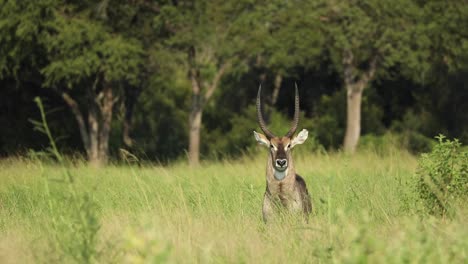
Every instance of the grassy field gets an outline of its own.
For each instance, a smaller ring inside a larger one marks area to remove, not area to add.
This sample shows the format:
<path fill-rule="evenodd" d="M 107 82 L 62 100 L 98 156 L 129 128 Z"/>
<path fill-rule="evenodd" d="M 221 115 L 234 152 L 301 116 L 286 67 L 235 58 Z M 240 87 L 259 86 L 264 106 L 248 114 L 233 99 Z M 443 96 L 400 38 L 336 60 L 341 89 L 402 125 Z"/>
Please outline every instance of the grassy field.
<path fill-rule="evenodd" d="M 101 169 L 90 168 L 78 160 L 66 167 L 47 162 L 19 158 L 0 161 L 0 263 L 82 263 L 86 262 L 101 263 L 315 263 L 467 263 L 468 235 L 467 206 L 461 206 L 453 219 L 435 218 L 420 212 L 413 186 L 418 159 L 405 152 L 394 151 L 381 156 L 367 151 L 351 157 L 340 154 L 297 154 L 295 159 L 298 172 L 305 178 L 313 200 L 314 212 L 308 224 L 286 216 L 274 223 L 266 225 L 261 220 L 262 199 L 265 186 L 264 174 L 266 157 L 247 157 L 234 161 L 209 162 L 195 169 L 181 163 L 168 166 L 140 166 L 133 164 L 111 166 Z"/>

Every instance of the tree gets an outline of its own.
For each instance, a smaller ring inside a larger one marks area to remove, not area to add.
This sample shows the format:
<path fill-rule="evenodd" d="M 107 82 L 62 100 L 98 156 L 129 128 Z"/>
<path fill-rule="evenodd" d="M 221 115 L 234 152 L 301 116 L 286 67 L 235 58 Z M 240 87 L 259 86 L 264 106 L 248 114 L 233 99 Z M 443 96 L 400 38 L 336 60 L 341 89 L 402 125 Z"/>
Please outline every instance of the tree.
<path fill-rule="evenodd" d="M 411 1 L 403 0 L 388 2 L 375 0 L 367 1 L 351 1 L 325 2 L 317 4 L 317 8 L 322 8 L 323 12 L 320 20 L 323 27 L 322 31 L 327 39 L 327 51 L 330 55 L 336 69 L 341 72 L 344 86 L 347 92 L 347 114 L 346 129 L 343 147 L 346 152 L 355 153 L 360 136 L 361 124 L 361 115 L 362 93 L 376 77 L 377 72 L 382 75 L 389 74 L 390 68 L 414 55 L 411 51 L 415 24 L 420 22 L 420 12 L 417 6 Z"/>
<path fill-rule="evenodd" d="M 271 105 L 275 105 L 278 99 L 280 88 L 284 77 L 294 75 L 298 67 L 302 67 L 306 69 L 317 66 L 322 50 L 324 38 L 319 30 L 319 26 L 316 21 L 319 14 L 313 2 L 308 1 L 304 2 L 288 1 L 267 1 L 264 3 L 258 3 L 256 9 L 259 14 L 256 16 L 259 30 L 256 32 L 258 44 L 256 67 L 264 67 L 273 73 L 273 91 L 271 97 Z"/>
<path fill-rule="evenodd" d="M 12 1 L 0 0 L 0 78 L 11 76 L 18 80 L 22 77 L 17 75 L 20 70 L 24 72 L 29 71 L 35 77 L 37 77 L 36 73 L 31 72 L 45 63 L 42 57 L 44 50 L 36 41 L 44 23 L 51 18 L 53 11 L 58 5 L 56 0 L 40 0 L 31 2 L 25 1 Z"/>
<path fill-rule="evenodd" d="M 186 67 L 187 73 L 191 86 L 191 101 L 189 119 L 189 145 L 188 149 L 189 163 L 193 165 L 198 165 L 200 157 L 200 135 L 202 127 L 202 118 L 205 107 L 212 99 L 215 92 L 219 87 L 222 78 L 231 70 L 233 65 L 241 66 L 245 64 L 246 55 L 245 44 L 250 35 L 238 34 L 239 26 L 242 22 L 242 13 L 246 12 L 243 5 L 230 3 L 223 1 L 178 1 L 174 4 L 171 4 L 161 7 L 161 13 L 156 23 L 160 24 L 160 30 L 166 32 L 169 37 L 165 42 L 166 47 L 182 55 L 183 60 L 179 62 Z M 245 27 L 243 32 L 247 32 Z M 248 0 L 245 4 L 249 5 Z"/>
<path fill-rule="evenodd" d="M 418 34 L 426 37 L 422 40 L 420 36 L 415 44 L 417 46 L 415 59 L 405 67 L 405 74 L 422 86 L 421 92 L 417 96 L 417 101 L 414 111 L 428 113 L 431 121 L 422 123 L 426 126 L 425 134 L 430 137 L 442 133 L 466 141 L 468 137 L 467 129 L 468 125 L 468 106 L 467 102 L 468 90 L 467 82 L 468 62 L 468 19 L 468 8 L 467 1 L 417 1 L 423 13 L 421 25 L 418 29 Z"/>
<path fill-rule="evenodd" d="M 135 82 L 138 78 L 143 52 L 141 45 L 136 39 L 126 38 L 120 35 L 109 32 L 107 28 L 100 23 L 87 17 L 87 12 L 74 12 L 72 7 L 56 10 L 52 19 L 46 23 L 43 32 L 40 36 L 40 42 L 47 50 L 47 58 L 49 62 L 41 71 L 45 78 L 44 86 L 53 88 L 58 91 L 75 116 L 80 132 L 83 144 L 89 161 L 93 164 L 98 166 L 106 163 L 108 159 L 109 147 L 109 138 L 114 104 L 119 100 L 118 93 L 122 81 Z M 79 96 L 74 98 L 73 94 Z"/>

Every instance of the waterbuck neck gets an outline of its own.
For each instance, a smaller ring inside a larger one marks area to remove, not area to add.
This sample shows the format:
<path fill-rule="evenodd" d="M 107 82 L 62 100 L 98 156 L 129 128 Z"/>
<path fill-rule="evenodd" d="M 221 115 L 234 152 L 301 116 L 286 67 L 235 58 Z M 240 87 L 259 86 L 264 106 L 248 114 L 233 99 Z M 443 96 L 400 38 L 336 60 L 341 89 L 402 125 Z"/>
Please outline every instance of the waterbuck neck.
<path fill-rule="evenodd" d="M 274 170 L 274 173 L 273 174 L 275 179 L 279 181 L 283 180 L 286 176 L 287 176 L 288 172 L 289 169 L 285 169 L 287 170 L 281 171 Z"/>

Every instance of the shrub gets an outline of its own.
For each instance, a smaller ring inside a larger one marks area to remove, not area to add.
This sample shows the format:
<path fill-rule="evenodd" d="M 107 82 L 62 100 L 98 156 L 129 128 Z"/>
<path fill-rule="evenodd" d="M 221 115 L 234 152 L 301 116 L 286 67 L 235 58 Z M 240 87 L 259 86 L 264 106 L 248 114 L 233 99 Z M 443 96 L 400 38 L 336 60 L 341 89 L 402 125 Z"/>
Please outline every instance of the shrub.
<path fill-rule="evenodd" d="M 414 110 L 410 109 L 404 115 L 401 121 L 397 120 L 392 122 L 391 130 L 395 133 L 400 134 L 401 144 L 408 150 L 413 153 L 419 153 L 430 152 L 434 144 L 434 140 L 426 135 L 432 135 L 435 133 L 431 132 L 434 128 L 434 121 L 432 117 L 429 113 L 425 112 L 420 112 L 416 113 Z"/>
<path fill-rule="evenodd" d="M 454 205 L 467 197 L 468 183 L 468 151 L 461 149 L 461 143 L 456 139 L 452 141 L 447 139 L 442 135 L 437 136 L 438 144 L 434 146 L 432 152 L 424 154 L 420 157 L 417 173 L 417 182 L 416 187 L 423 205 L 431 214 L 445 216 L 452 211 Z"/>
<path fill-rule="evenodd" d="M 246 153 L 255 153 L 258 149 L 258 145 L 254 138 L 253 131 L 263 133 L 259 127 L 257 119 L 256 106 L 253 104 L 245 108 L 241 113 L 232 115 L 230 119 L 228 128 L 224 129 L 220 128 L 207 131 L 201 136 L 204 142 L 203 153 L 215 158 L 238 157 Z M 280 112 L 273 109 L 268 109 L 269 114 L 265 113 L 264 116 L 268 125 L 268 129 L 278 136 L 284 136 L 290 128 L 291 118 Z M 299 125 L 296 134 L 303 129 L 309 129 L 309 137 L 304 146 L 300 147 L 300 151 L 314 151 L 321 150 L 322 146 L 318 142 L 314 133 L 313 120 L 308 118 L 301 111 Z"/>
<path fill-rule="evenodd" d="M 434 141 L 428 137 L 427 137 L 422 134 L 415 131 L 405 131 L 401 136 L 401 140 L 404 147 L 412 153 L 418 153 L 427 152 L 431 151 Z"/>

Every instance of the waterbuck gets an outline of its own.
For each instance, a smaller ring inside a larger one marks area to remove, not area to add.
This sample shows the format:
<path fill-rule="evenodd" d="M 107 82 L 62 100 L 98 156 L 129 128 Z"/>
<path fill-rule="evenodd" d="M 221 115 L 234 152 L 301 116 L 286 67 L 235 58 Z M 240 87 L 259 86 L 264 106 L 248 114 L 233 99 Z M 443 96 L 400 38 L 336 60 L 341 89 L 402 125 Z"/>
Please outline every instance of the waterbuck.
<path fill-rule="evenodd" d="M 306 219 L 312 210 L 312 203 L 304 179 L 296 173 L 291 151 L 296 145 L 304 143 L 308 136 L 308 131 L 304 128 L 294 139 L 293 136 L 297 129 L 299 118 L 299 98 L 297 86 L 295 90 L 295 103 L 294 118 L 290 129 L 283 138 L 275 136 L 266 126 L 261 109 L 261 85 L 258 91 L 256 104 L 257 110 L 257 117 L 260 127 L 264 134 L 254 132 L 255 139 L 261 144 L 269 148 L 269 154 L 267 162 L 266 175 L 266 192 L 265 190 L 262 212 L 264 221 L 268 222 L 276 212 L 282 209 L 288 210 L 286 211 L 303 213 Z"/>

